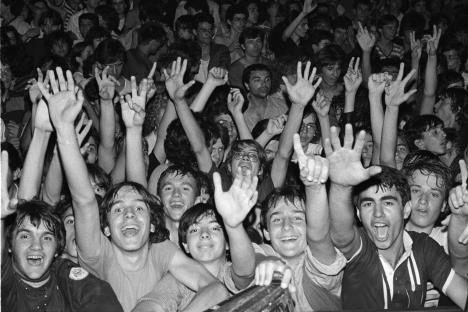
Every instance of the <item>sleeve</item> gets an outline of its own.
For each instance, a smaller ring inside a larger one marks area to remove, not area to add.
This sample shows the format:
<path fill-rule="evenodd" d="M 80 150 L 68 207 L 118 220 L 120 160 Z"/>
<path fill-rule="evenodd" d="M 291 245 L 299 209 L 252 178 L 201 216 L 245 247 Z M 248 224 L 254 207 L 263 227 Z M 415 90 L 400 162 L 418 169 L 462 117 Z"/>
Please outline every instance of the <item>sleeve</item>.
<path fill-rule="evenodd" d="M 326 265 L 317 260 L 312 254 L 309 248 L 307 248 L 306 253 L 306 260 L 304 264 L 304 272 L 309 278 L 312 281 L 318 285 L 328 290 L 334 294 L 339 296 L 341 289 L 342 273 L 344 268 L 346 264 L 346 259 L 342 253 L 337 249 L 335 247 L 336 253 L 336 258 L 334 262 L 330 265 Z"/>
<path fill-rule="evenodd" d="M 146 301 L 150 301 L 155 304 L 159 306 L 163 311 L 171 312 L 172 311 L 179 311 L 184 307 L 188 305 L 195 295 L 196 293 L 192 291 L 182 284 L 177 281 L 172 274 L 168 273 L 161 279 L 153 290 L 138 300 L 136 304 Z"/>
<path fill-rule="evenodd" d="M 78 260 L 80 265 L 85 269 L 100 278 L 105 280 L 105 272 L 106 268 L 111 264 L 109 260 L 114 259 L 114 255 L 111 243 L 108 238 L 101 233 L 100 240 L 101 238 L 101 248 L 97 256 L 90 258 L 84 258 L 81 253 L 77 246 L 78 254 Z"/>
<path fill-rule="evenodd" d="M 422 243 L 424 244 L 424 248 L 423 253 L 425 258 L 426 270 L 427 275 L 436 287 L 441 290 L 445 293 L 446 289 L 450 283 L 452 278 L 453 278 L 454 272 L 452 268 L 449 256 L 445 252 L 442 246 L 441 246 L 434 240 L 427 235 Z"/>
<path fill-rule="evenodd" d="M 219 278 L 224 284 L 228 290 L 231 294 L 236 294 L 243 290 L 244 289 L 238 289 L 235 285 L 233 278 L 234 271 L 232 269 L 232 263 L 226 263 L 226 264 L 223 268 L 223 272 L 222 270 L 221 275 Z M 250 277 L 248 278 L 251 280 L 249 285 L 244 288 L 245 289 L 250 287 L 254 285 L 255 283 L 255 279 Z"/>

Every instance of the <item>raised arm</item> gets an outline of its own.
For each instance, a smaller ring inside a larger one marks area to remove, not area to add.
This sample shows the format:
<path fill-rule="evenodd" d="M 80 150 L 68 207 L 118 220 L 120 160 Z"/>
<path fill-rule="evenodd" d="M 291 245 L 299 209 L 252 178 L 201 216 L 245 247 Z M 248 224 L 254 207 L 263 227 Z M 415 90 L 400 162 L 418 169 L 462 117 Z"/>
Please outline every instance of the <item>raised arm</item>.
<path fill-rule="evenodd" d="M 303 19 L 307 17 L 307 15 L 311 13 L 317 6 L 317 5 L 314 0 L 304 0 L 303 8 L 301 12 L 298 15 L 287 27 L 283 32 L 282 35 L 282 41 L 285 41 L 289 39 L 294 32 L 297 27 Z"/>
<path fill-rule="evenodd" d="M 251 209 L 255 206 L 258 196 L 257 187 L 258 179 L 255 175 L 254 178 L 249 170 L 245 176 L 240 173 L 235 178 L 228 192 L 223 192 L 220 174 L 215 172 L 213 176 L 213 180 L 215 189 L 214 197 L 217 210 L 222 217 L 228 238 L 232 264 L 233 272 L 232 278 L 238 290 L 240 290 L 248 286 L 254 278 L 255 268 L 255 254 L 249 237 L 243 225 L 243 221 Z"/>
<path fill-rule="evenodd" d="M 416 38 L 416 34 L 414 30 L 410 33 L 410 37 L 411 59 L 411 69 L 415 70 L 415 73 L 412 77 L 410 81 L 416 81 L 416 88 L 419 77 L 419 73 L 420 61 L 422 53 L 422 48 L 421 41 L 417 39 Z"/>
<path fill-rule="evenodd" d="M 329 164 L 327 159 L 319 156 L 307 157 L 302 148 L 299 135 L 295 133 L 294 138 L 294 149 L 297 156 L 301 180 L 305 187 L 306 199 L 305 203 L 306 207 L 307 241 L 310 249 L 315 258 L 324 264 L 332 264 L 336 259 L 336 252 L 329 236 L 329 224 L 330 226 L 328 203 L 326 187 L 326 183 L 328 179 Z"/>
<path fill-rule="evenodd" d="M 382 102 L 382 96 L 386 84 L 391 78 L 385 73 L 381 73 L 377 74 L 373 74 L 369 77 L 368 82 L 369 97 L 370 111 L 371 128 L 373 141 L 373 147 L 372 164 L 379 164 L 380 159 L 383 124 L 384 120 L 384 114 Z"/>
<path fill-rule="evenodd" d="M 193 80 L 185 84 L 183 81 L 187 66 L 187 60 L 183 59 L 182 65 L 178 59 L 175 71 L 172 71 L 168 77 L 167 74 L 166 86 L 167 90 L 175 106 L 177 114 L 189 141 L 192 149 L 195 154 L 199 168 L 203 172 L 208 173 L 211 169 L 213 164 L 210 153 L 207 146 L 203 132 L 200 126 L 189 107 L 185 99 L 185 92 L 196 82 Z"/>
<path fill-rule="evenodd" d="M 454 188 L 450 192 L 448 202 L 452 213 L 450 219 L 448 230 L 448 244 L 452 265 L 456 272 L 465 278 L 468 278 L 468 192 L 467 183 L 468 173 L 465 161 L 460 159 L 459 163 L 462 175 L 462 184 Z"/>
<path fill-rule="evenodd" d="M 437 30 L 436 25 L 433 28 L 433 35 L 428 37 L 426 49 L 428 56 L 425 73 L 424 84 L 424 90 L 422 102 L 420 110 L 420 115 L 429 114 L 433 114 L 433 110 L 436 99 L 437 79 L 437 50 L 441 35 L 441 29 Z"/>
<path fill-rule="evenodd" d="M 418 89 L 412 89 L 405 94 L 405 88 L 410 80 L 414 75 L 416 71 L 413 68 L 408 75 L 403 78 L 404 68 L 404 63 L 401 63 L 398 75 L 395 81 L 391 81 L 387 87 L 385 87 L 385 97 L 386 109 L 384 119 L 380 151 L 380 164 L 396 168 L 395 153 L 397 141 L 398 121 L 398 116 L 399 106 L 410 98 Z"/>
<path fill-rule="evenodd" d="M 312 106 L 317 115 L 320 127 L 322 144 L 325 140 L 330 138 L 330 125 L 329 112 L 331 104 L 331 100 L 327 99 L 324 95 L 319 92 L 316 97 L 316 99 L 312 102 Z"/>
<path fill-rule="evenodd" d="M 344 113 L 353 113 L 354 111 L 355 99 L 357 91 L 362 82 L 362 76 L 361 71 L 359 67 L 360 60 L 359 56 L 356 60 L 352 57 L 349 64 L 347 72 L 344 77 L 345 91 L 345 100 Z"/>
<path fill-rule="evenodd" d="M 230 111 L 237 129 L 238 134 L 240 139 L 243 140 L 253 139 L 252 135 L 245 121 L 244 116 L 242 112 L 242 108 L 244 103 L 244 98 L 241 92 L 238 88 L 232 88 L 228 94 L 227 103 L 228 110 Z"/>
<path fill-rule="evenodd" d="M 217 67 L 213 67 L 208 74 L 207 81 L 204 83 L 202 88 L 195 98 L 190 107 L 194 112 L 199 112 L 203 111 L 208 100 L 212 93 L 216 88 L 216 87 L 221 86 L 227 83 L 228 79 L 228 71 L 223 68 Z"/>
<path fill-rule="evenodd" d="M 61 158 L 63 167 L 72 198 L 72 203 L 75 217 L 76 239 L 79 250 L 87 257 L 91 257 L 97 254 L 100 249 L 100 238 L 101 232 L 100 227 L 98 205 L 88 177 L 87 169 L 83 158 L 81 154 L 74 126 L 74 122 L 81 110 L 83 101 L 83 95 L 81 89 L 76 92 L 71 71 L 66 71 L 66 80 L 62 70 L 59 66 L 56 71 L 58 78 L 58 82 L 53 71 L 49 71 L 49 74 L 52 93 L 41 84 L 39 86 L 49 105 L 50 118 L 57 132 L 57 144 Z"/>
<path fill-rule="evenodd" d="M 36 113 L 35 112 L 34 132 L 26 157 L 24 163 L 18 193 L 18 198 L 26 200 L 31 200 L 39 194 L 42 178 L 43 169 L 45 156 L 50 136 L 53 130 L 49 118 L 48 109 L 46 103 L 42 100 L 40 100 L 37 106 Z"/>
<path fill-rule="evenodd" d="M 125 167 L 126 176 L 128 181 L 136 182 L 142 185 L 146 188 L 148 183 L 146 176 L 146 169 L 144 160 L 142 128 L 144 122 L 145 114 L 146 97 L 148 89 L 147 79 L 143 79 L 137 91 L 136 77 L 132 76 L 131 79 L 131 83 L 132 93 L 125 96 L 125 101 L 121 100 L 122 118 L 126 127 L 125 146 Z"/>
<path fill-rule="evenodd" d="M 103 168 L 106 173 L 110 173 L 114 167 L 116 155 L 115 154 L 115 113 L 113 101 L 115 93 L 115 87 L 118 83 L 114 77 L 108 75 L 109 68 L 107 65 L 100 76 L 98 69 L 95 69 L 95 78 L 99 88 L 100 104 L 100 119 L 99 128 L 100 140 L 98 150 L 98 163 L 101 168 Z"/>
<path fill-rule="evenodd" d="M 9 157 L 7 151 L 2 151 L 1 154 L 1 204 L 0 227 L 0 233 L 1 237 L 0 239 L 1 247 L 0 245 L 1 251 L 0 257 L 2 258 L 2 263 L 7 258 L 5 245 L 6 237 L 4 219 L 11 214 L 15 212 L 18 201 L 17 198 L 10 198 L 10 195 L 8 191 L 8 177 L 9 163 L 8 165 Z"/>
<path fill-rule="evenodd" d="M 254 139 L 263 147 L 265 147 L 273 137 L 282 133 L 285 124 L 287 120 L 287 116 L 285 115 L 281 115 L 276 118 L 270 119 L 268 122 L 266 129 L 256 138 Z"/>
<path fill-rule="evenodd" d="M 282 187 L 286 177 L 287 169 L 293 149 L 293 135 L 299 131 L 302 121 L 303 114 L 305 107 L 313 97 L 322 80 L 320 77 L 314 84 L 314 81 L 316 70 L 315 66 L 310 73 L 311 66 L 311 62 L 307 62 L 305 68 L 304 75 L 302 71 L 302 63 L 298 61 L 297 68 L 297 81 L 293 86 L 284 75 L 282 78 L 286 86 L 288 95 L 292 103 L 286 124 L 280 138 L 278 150 L 273 161 L 271 171 L 271 178 L 275 187 Z"/>
<path fill-rule="evenodd" d="M 371 60 L 371 53 L 376 41 L 375 36 L 364 27 L 362 25 L 359 21 L 358 26 L 359 28 L 356 37 L 358 43 L 362 50 L 362 65 L 363 81 L 367 82 L 372 73 Z"/>
<path fill-rule="evenodd" d="M 332 127 L 330 140 L 326 140 L 324 146 L 326 155 L 329 162 L 329 177 L 331 182 L 329 196 L 330 218 L 330 234 L 333 244 L 340 249 L 348 260 L 359 249 L 360 243 L 360 235 L 354 221 L 354 209 L 352 201 L 352 187 L 366 180 L 372 176 L 379 173 L 381 168 L 372 166 L 368 168 L 363 168 L 360 158 L 365 141 L 365 132 L 361 131 L 358 135 L 353 149 L 353 133 L 351 124 L 346 124 L 345 131 L 344 144 L 341 145 L 336 128 Z"/>

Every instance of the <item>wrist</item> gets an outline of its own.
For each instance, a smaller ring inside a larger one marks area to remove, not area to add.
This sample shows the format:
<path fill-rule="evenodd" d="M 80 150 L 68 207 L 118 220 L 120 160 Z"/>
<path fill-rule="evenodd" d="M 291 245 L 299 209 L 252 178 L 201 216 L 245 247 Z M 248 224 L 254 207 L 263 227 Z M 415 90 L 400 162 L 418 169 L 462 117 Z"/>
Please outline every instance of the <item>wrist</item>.
<path fill-rule="evenodd" d="M 375 91 L 369 91 L 369 100 L 380 101 L 382 96 L 383 92 Z"/>
<path fill-rule="evenodd" d="M 102 99 L 101 97 L 101 105 L 112 106 L 113 106 L 113 102 L 112 99 Z"/>
<path fill-rule="evenodd" d="M 126 128 L 127 136 L 130 135 L 140 135 L 141 137 L 142 131 L 142 126 L 131 126 Z"/>

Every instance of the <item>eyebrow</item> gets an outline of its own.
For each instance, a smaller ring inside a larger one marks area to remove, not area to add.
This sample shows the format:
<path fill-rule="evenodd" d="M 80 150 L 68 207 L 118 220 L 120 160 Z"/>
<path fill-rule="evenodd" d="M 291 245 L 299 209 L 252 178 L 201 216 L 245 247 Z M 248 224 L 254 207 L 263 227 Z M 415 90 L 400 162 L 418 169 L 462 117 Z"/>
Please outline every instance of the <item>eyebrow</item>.
<path fill-rule="evenodd" d="M 299 210 L 296 209 L 295 211 L 294 209 L 292 213 L 297 214 L 304 214 L 305 216 L 305 211 Z M 280 212 L 273 212 L 272 214 L 271 212 L 270 218 L 274 216 L 279 215 L 282 213 Z"/>
<path fill-rule="evenodd" d="M 113 206 L 117 204 L 119 204 L 125 201 L 121 199 L 118 200 L 116 200 L 112 203 L 112 207 Z M 130 201 L 135 202 L 142 202 L 146 204 L 146 202 L 142 199 L 134 199 Z"/>

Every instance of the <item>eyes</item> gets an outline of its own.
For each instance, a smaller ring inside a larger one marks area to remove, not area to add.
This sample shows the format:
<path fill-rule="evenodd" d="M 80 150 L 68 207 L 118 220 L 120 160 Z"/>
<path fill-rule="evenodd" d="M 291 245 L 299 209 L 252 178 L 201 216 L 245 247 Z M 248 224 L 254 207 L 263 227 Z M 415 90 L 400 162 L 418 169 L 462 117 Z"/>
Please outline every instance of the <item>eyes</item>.
<path fill-rule="evenodd" d="M 128 207 L 124 206 L 117 205 L 111 208 L 111 213 L 114 214 L 120 214 L 125 213 L 129 210 L 134 212 L 132 213 L 142 213 L 146 211 L 147 210 L 146 206 L 142 205 L 138 205 L 133 207 Z"/>
<path fill-rule="evenodd" d="M 18 239 L 24 241 L 32 240 L 33 239 L 33 235 L 31 235 L 31 233 L 26 232 L 22 232 L 18 234 Z M 41 236 L 41 240 L 45 241 L 46 242 L 51 242 L 55 241 L 55 237 L 50 233 L 46 233 Z"/>
<path fill-rule="evenodd" d="M 302 215 L 298 214 L 290 217 L 284 216 L 275 216 L 270 219 L 270 222 L 275 225 L 278 225 L 282 223 L 284 219 L 289 219 L 287 220 L 291 223 L 301 223 L 305 222 L 305 215 Z"/>
<path fill-rule="evenodd" d="M 441 198 L 442 196 L 443 195 L 439 192 L 437 191 L 433 191 L 429 193 L 430 197 L 437 199 Z M 417 188 L 413 188 L 410 190 L 412 195 L 416 196 L 420 196 L 423 192 L 419 189 Z"/>
<path fill-rule="evenodd" d="M 215 223 L 208 227 L 208 231 L 212 233 L 222 232 L 222 228 L 219 224 Z M 200 226 L 198 225 L 193 225 L 189 227 L 188 234 L 195 234 L 200 233 L 201 229 L 202 230 Z"/>
<path fill-rule="evenodd" d="M 172 185 L 165 185 L 162 189 L 162 191 L 168 193 L 172 192 L 176 189 L 180 191 L 180 190 L 184 192 L 184 193 L 191 192 L 193 190 L 191 186 L 189 185 L 183 185 L 177 188 Z"/>

